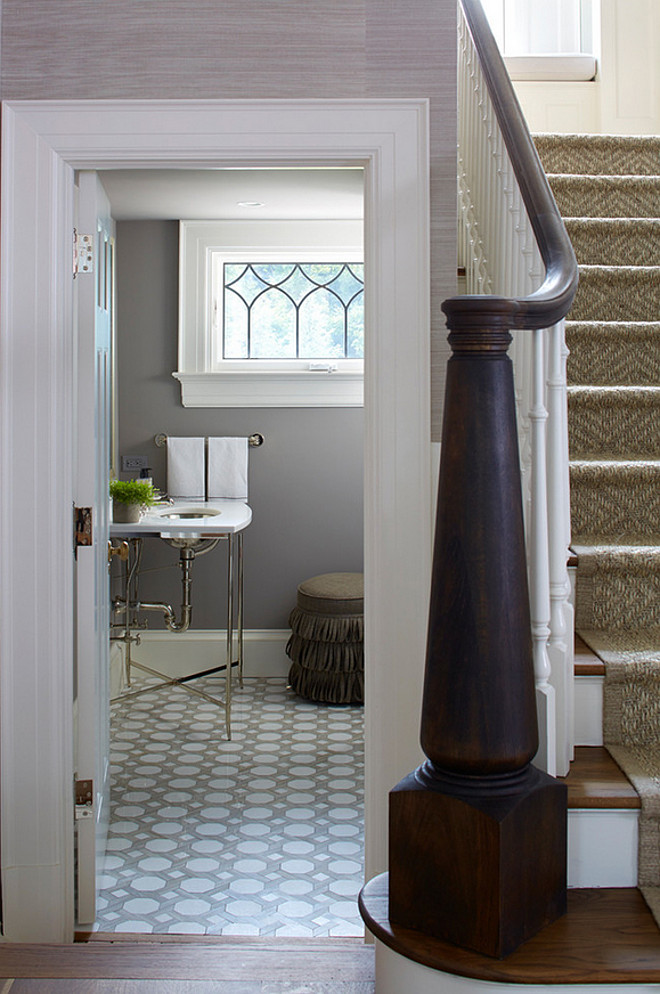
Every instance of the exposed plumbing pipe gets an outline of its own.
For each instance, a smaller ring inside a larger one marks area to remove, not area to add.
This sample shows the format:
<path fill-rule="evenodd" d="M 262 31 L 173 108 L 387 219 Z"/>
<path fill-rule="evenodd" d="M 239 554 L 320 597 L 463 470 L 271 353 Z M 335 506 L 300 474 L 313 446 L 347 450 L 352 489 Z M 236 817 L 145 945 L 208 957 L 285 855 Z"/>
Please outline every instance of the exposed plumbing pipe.
<path fill-rule="evenodd" d="M 179 566 L 182 571 L 182 593 L 181 616 L 178 622 L 172 606 L 164 602 L 145 602 L 137 599 L 137 582 L 134 599 L 130 595 L 130 590 L 133 579 L 137 580 L 137 573 L 142 551 L 142 545 L 140 540 L 136 555 L 126 576 L 125 585 L 126 594 L 124 598 L 117 597 L 113 601 L 113 608 L 116 614 L 144 611 L 159 611 L 163 613 L 166 626 L 168 630 L 178 633 L 186 632 L 191 625 L 192 612 L 191 589 L 191 574 L 192 564 L 196 556 L 210 552 L 218 543 L 219 539 L 202 541 L 198 547 L 186 546 L 179 547 Z"/>
<path fill-rule="evenodd" d="M 154 610 L 163 612 L 166 626 L 171 631 L 180 633 L 186 631 L 190 626 L 192 614 L 191 591 L 191 569 L 195 556 L 195 549 L 188 547 L 182 547 L 179 554 L 179 563 L 182 573 L 182 593 L 181 616 L 178 622 L 174 612 L 170 605 L 160 602 L 150 602 L 138 601 L 135 605 L 136 610 Z"/>

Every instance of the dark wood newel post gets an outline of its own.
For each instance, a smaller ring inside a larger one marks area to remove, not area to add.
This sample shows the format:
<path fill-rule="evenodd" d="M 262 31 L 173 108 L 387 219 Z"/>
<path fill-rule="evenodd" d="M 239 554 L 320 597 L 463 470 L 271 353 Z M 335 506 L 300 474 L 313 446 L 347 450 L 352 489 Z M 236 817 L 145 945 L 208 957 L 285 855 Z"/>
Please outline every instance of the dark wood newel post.
<path fill-rule="evenodd" d="M 453 354 L 448 364 L 420 744 L 428 760 L 391 790 L 390 807 L 389 921 L 500 958 L 566 911 L 566 793 L 564 785 L 530 765 L 538 744 L 538 737 L 512 366 L 506 351 L 512 338 L 507 330 L 466 329 L 449 333 Z"/>

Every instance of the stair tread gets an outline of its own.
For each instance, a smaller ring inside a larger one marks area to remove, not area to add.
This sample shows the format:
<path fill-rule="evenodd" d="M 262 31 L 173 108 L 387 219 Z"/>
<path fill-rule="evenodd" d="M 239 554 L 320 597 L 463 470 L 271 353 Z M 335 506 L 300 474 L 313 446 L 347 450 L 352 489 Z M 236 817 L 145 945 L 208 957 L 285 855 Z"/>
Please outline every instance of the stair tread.
<path fill-rule="evenodd" d="M 575 750 L 575 758 L 566 777 L 561 778 L 568 788 L 568 808 L 579 808 L 636 809 L 640 807 L 639 796 L 626 776 L 610 755 L 606 748 L 601 746 L 578 746 Z"/>
<path fill-rule="evenodd" d="M 576 676 L 603 676 L 605 672 L 605 665 L 576 632 L 575 634 L 574 659 L 574 672 Z"/>
<path fill-rule="evenodd" d="M 568 910 L 566 915 L 549 925 L 505 959 L 499 960 L 460 948 L 443 941 L 390 923 L 388 916 L 388 876 L 383 874 L 369 882 L 363 890 L 361 904 L 369 929 L 382 941 L 397 952 L 428 967 L 449 973 L 497 983 L 522 984 L 591 984 L 660 983 L 660 931 L 640 892 L 635 888 L 573 889 L 568 891 Z"/>

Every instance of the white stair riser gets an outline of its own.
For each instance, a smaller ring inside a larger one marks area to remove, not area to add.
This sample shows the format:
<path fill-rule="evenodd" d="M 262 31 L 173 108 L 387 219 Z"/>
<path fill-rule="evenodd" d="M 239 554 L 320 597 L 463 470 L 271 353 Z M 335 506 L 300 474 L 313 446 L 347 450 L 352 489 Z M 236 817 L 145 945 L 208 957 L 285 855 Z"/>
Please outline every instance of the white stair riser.
<path fill-rule="evenodd" d="M 575 746 L 603 746 L 602 722 L 603 708 L 603 686 L 604 678 L 600 676 L 580 676 L 575 679 L 575 694 L 574 698 L 575 718 Z"/>
<path fill-rule="evenodd" d="M 500 994 L 547 994 L 596 994 L 657 994 L 657 985 L 637 983 L 615 985 L 605 984 L 560 984 L 549 986 L 534 984 L 519 984 L 499 983 L 450 974 L 427 967 L 403 956 L 376 940 L 376 994 L 401 994 L 407 992 L 418 994 L 492 994 L 496 991 Z"/>
<path fill-rule="evenodd" d="M 607 887 L 637 887 L 638 809 L 570 809 L 568 813 L 568 886 L 576 888 Z"/>

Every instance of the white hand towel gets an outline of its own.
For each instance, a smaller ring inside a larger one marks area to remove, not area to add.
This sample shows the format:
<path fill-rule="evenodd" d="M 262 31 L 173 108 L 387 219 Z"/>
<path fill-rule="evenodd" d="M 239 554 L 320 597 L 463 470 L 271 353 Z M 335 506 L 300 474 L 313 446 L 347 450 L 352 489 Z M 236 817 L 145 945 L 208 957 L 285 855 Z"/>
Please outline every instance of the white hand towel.
<path fill-rule="evenodd" d="M 223 498 L 248 500 L 248 439 L 244 437 L 235 438 L 229 437 L 208 437 L 208 500 Z"/>
<path fill-rule="evenodd" d="M 169 496 L 176 499 L 184 498 L 189 499 L 205 499 L 205 437 L 168 437 L 167 443 L 167 487 Z"/>

